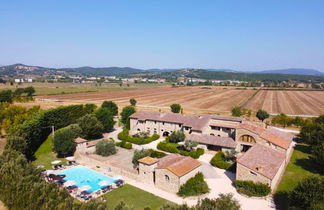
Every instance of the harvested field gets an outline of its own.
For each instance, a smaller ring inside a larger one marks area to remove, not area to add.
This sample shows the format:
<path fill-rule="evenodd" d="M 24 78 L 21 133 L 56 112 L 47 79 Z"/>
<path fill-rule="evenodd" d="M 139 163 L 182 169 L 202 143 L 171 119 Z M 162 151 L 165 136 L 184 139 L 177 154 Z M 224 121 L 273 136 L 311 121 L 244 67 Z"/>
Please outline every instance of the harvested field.
<path fill-rule="evenodd" d="M 87 103 L 94 103 L 99 105 L 105 100 L 111 100 L 115 102 L 120 106 L 129 105 L 129 99 L 134 97 L 137 101 L 137 107 L 140 108 L 159 110 L 158 109 L 164 110 L 169 109 L 170 104 L 177 103 L 182 105 L 186 113 L 215 113 L 224 114 L 229 113 L 233 106 L 243 106 L 250 109 L 256 111 L 261 108 L 271 113 L 283 113 L 295 115 L 318 115 L 324 113 L 324 92 L 320 91 L 271 91 L 261 90 L 253 97 L 257 90 L 248 89 L 246 90 L 215 88 L 208 89 L 193 87 L 172 88 L 170 87 L 157 87 L 146 89 L 128 90 L 80 93 L 59 95 L 41 96 L 37 97 L 38 101 L 33 102 L 42 105 L 54 106 L 70 104 Z"/>
<path fill-rule="evenodd" d="M 155 88 L 134 90 L 87 93 L 69 94 L 37 97 L 38 99 L 47 101 L 49 100 L 56 101 L 60 101 L 60 103 L 64 103 L 68 102 L 73 103 L 95 103 L 99 105 L 105 100 L 111 100 L 122 106 L 129 105 L 129 99 L 134 97 L 137 101 L 137 106 L 139 107 L 157 109 L 169 109 L 170 104 L 177 103 L 181 104 L 186 112 L 202 112 L 206 113 L 208 112 L 219 113 L 228 112 L 231 110 L 232 106 L 244 104 L 255 91 L 256 90 L 246 90 L 224 89 L 214 88 L 210 89 L 194 88 L 180 88 L 163 87 L 159 88 Z"/>
<path fill-rule="evenodd" d="M 271 113 L 283 113 L 293 115 L 319 115 L 324 113 L 324 91 L 273 91 L 261 90 L 258 94 L 249 101 L 245 106 L 247 109 L 257 110 L 261 108 Z"/>

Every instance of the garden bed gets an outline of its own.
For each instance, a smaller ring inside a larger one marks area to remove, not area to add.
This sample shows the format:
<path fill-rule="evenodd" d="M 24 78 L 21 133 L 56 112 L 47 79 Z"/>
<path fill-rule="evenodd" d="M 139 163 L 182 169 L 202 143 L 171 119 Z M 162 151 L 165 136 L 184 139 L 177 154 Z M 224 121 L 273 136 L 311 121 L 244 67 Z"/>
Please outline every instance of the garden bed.
<path fill-rule="evenodd" d="M 157 145 L 157 147 L 158 149 L 163 151 L 171 153 L 176 153 L 185 156 L 189 156 L 193 158 L 197 159 L 202 155 L 204 154 L 204 149 L 200 148 L 195 149 L 190 151 L 183 150 L 183 145 L 181 145 L 177 143 L 171 143 L 166 140 L 161 142 Z"/>
<path fill-rule="evenodd" d="M 144 138 L 146 137 L 134 137 L 129 135 L 129 130 L 127 129 L 123 129 L 123 131 L 118 134 L 118 138 L 119 140 L 123 140 L 134 144 L 141 145 L 151 143 L 151 142 L 156 140 L 160 138 L 160 136 L 156 134 L 155 134 L 150 137 Z"/>

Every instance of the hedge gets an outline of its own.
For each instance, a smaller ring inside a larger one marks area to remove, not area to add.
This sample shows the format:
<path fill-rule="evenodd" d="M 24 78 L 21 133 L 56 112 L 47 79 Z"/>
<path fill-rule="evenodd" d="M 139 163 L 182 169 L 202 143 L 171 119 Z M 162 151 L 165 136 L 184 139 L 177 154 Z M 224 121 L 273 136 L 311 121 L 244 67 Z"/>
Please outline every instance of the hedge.
<path fill-rule="evenodd" d="M 204 154 L 204 149 L 200 148 L 198 148 L 195 150 L 190 151 L 186 151 L 178 149 L 178 147 L 182 145 L 175 143 L 170 143 L 166 141 L 161 141 L 163 142 L 159 142 L 159 144 L 157 146 L 158 149 L 171 153 L 177 153 L 184 156 L 189 156 L 195 159 L 197 159 L 202 155 Z"/>
<path fill-rule="evenodd" d="M 117 141 L 116 146 L 118 146 L 122 148 L 128 149 L 132 149 L 132 143 L 124 141 L 120 141 L 122 142 L 118 142 Z"/>
<path fill-rule="evenodd" d="M 129 136 L 129 130 L 127 129 L 123 129 L 123 131 L 118 134 L 118 139 L 122 140 L 136 144 L 140 145 L 147 144 L 160 138 L 160 136 L 156 134 L 152 135 L 151 137 L 145 138 L 139 137 L 135 137 Z"/>
<path fill-rule="evenodd" d="M 210 164 L 213 166 L 223 169 L 227 170 L 228 169 L 233 165 L 225 161 L 225 155 L 222 151 L 218 151 L 220 152 L 217 152 L 215 156 L 211 159 Z"/>
<path fill-rule="evenodd" d="M 161 158 L 167 155 L 166 153 L 158 151 L 151 149 L 149 149 L 150 155 L 150 157 L 155 158 Z"/>
<path fill-rule="evenodd" d="M 259 182 L 255 183 L 253 181 L 249 181 L 235 180 L 234 183 L 236 188 L 238 192 L 246 195 L 250 197 L 252 196 L 261 197 L 266 196 L 271 192 L 271 188 L 267 185 Z"/>
<path fill-rule="evenodd" d="M 182 197 L 195 196 L 201 195 L 209 192 L 210 190 L 206 182 L 205 182 L 203 174 L 200 172 L 198 172 L 195 176 L 189 179 L 188 179 L 186 183 L 180 186 L 179 192 L 177 194 Z"/>
<path fill-rule="evenodd" d="M 34 153 L 39 147 L 47 138 L 47 137 L 51 132 L 53 125 L 56 130 L 62 128 L 74 123 L 81 117 L 85 115 L 93 112 L 94 106 L 90 104 L 85 105 L 79 105 L 61 106 L 56 108 L 43 111 L 33 116 L 25 121 L 20 125 L 14 128 L 9 135 L 14 135 L 23 137 L 26 141 L 28 145 L 28 149 L 26 156 L 30 159 L 32 158 Z"/>

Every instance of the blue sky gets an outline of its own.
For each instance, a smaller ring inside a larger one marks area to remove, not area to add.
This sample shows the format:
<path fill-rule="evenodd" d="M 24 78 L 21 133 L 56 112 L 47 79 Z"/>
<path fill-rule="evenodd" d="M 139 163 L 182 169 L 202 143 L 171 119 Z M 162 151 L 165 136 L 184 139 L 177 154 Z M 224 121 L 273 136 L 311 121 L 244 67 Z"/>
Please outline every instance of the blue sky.
<path fill-rule="evenodd" d="M 52 67 L 105 66 L 127 66 L 139 68 L 180 68 L 184 67 L 203 68 L 226 68 L 240 70 L 256 70 L 286 68 L 292 67 L 311 68 L 324 71 L 324 1 L 307 0 L 279 1 L 271 0 L 245 1 L 217 0 L 210 1 L 204 0 L 200 1 L 156 0 L 105 1 L 87 0 L 56 0 L 52 1 L 40 0 L 14 0 L 6 1 L 0 0 L 0 65 L 19 63 Z"/>

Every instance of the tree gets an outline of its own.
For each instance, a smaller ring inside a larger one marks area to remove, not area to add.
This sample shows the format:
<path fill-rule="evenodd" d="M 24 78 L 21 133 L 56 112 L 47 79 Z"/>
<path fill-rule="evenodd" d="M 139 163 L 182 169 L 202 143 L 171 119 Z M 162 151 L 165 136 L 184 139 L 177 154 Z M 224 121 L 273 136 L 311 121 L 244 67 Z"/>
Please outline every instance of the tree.
<path fill-rule="evenodd" d="M 5 150 L 14 150 L 19 152 L 23 154 L 26 152 L 27 148 L 27 143 L 25 139 L 21 137 L 15 136 L 10 136 L 7 140 L 5 147 Z"/>
<path fill-rule="evenodd" d="M 137 101 L 133 98 L 131 98 L 130 101 L 131 106 L 136 106 Z"/>
<path fill-rule="evenodd" d="M 184 143 L 184 148 L 185 146 L 186 150 L 190 151 L 194 149 L 193 148 L 197 146 L 199 144 L 197 142 L 190 140 L 186 140 Z"/>
<path fill-rule="evenodd" d="M 96 154 L 103 156 L 107 156 L 111 155 L 116 154 L 116 152 L 115 143 L 111 140 L 103 140 L 99 141 L 96 145 Z"/>
<path fill-rule="evenodd" d="M 180 196 L 185 197 L 192 196 L 196 196 L 204 194 L 209 192 L 210 190 L 206 182 L 205 182 L 203 174 L 200 172 L 198 172 L 195 176 L 187 180 L 184 184 L 180 186 L 179 192 L 177 194 Z"/>
<path fill-rule="evenodd" d="M 92 114 L 88 114 L 84 116 L 80 118 L 79 118 L 77 122 L 82 130 L 82 137 L 88 139 L 92 139 L 101 138 L 102 136 L 103 126 L 99 120 Z"/>
<path fill-rule="evenodd" d="M 308 144 L 312 146 L 318 145 L 322 142 L 324 142 L 324 124 L 311 122 L 305 125 L 301 128 L 299 136 L 303 142 Z"/>
<path fill-rule="evenodd" d="M 28 86 L 30 87 L 26 87 L 24 90 L 24 91 L 27 95 L 28 97 L 32 97 L 35 92 L 35 90 L 33 86 Z"/>
<path fill-rule="evenodd" d="M 132 106 L 128 106 L 124 107 L 120 115 L 121 115 L 121 122 L 125 125 L 128 130 L 129 128 L 129 117 L 136 112 L 136 109 Z"/>
<path fill-rule="evenodd" d="M 96 117 L 101 123 L 102 124 L 105 131 L 111 131 L 109 130 L 113 129 L 115 123 L 113 114 L 110 112 L 108 108 L 102 107 L 98 109 L 95 114 Z"/>
<path fill-rule="evenodd" d="M 108 110 L 114 115 L 112 116 L 116 116 L 118 113 L 118 106 L 116 105 L 117 104 L 111 101 L 104 101 L 102 105 L 100 106 L 103 108 L 108 108 Z"/>
<path fill-rule="evenodd" d="M 243 115 L 243 112 L 241 108 L 242 107 L 236 106 L 234 107 L 233 107 L 231 111 L 233 117 L 234 116 L 239 117 Z"/>
<path fill-rule="evenodd" d="M 172 112 L 175 113 L 180 113 L 181 109 L 181 105 L 179 104 L 172 104 L 170 107 Z"/>
<path fill-rule="evenodd" d="M 297 186 L 290 194 L 289 197 L 290 205 L 291 207 L 295 207 L 297 209 L 317 209 L 316 207 L 322 204 L 323 204 L 324 196 L 323 191 L 324 193 L 324 177 L 318 176 L 312 176 L 302 180 Z"/>
<path fill-rule="evenodd" d="M 181 131 L 176 131 L 172 132 L 172 133 L 169 138 L 169 142 L 174 143 L 176 143 L 181 142 L 185 140 L 185 134 Z"/>
<path fill-rule="evenodd" d="M 256 117 L 263 122 L 265 119 L 269 118 L 270 114 L 269 116 L 269 113 L 264 110 L 261 109 L 260 108 L 256 114 Z"/>
<path fill-rule="evenodd" d="M 271 122 L 273 122 L 271 123 L 276 125 L 277 125 L 277 124 L 282 126 L 285 127 L 291 125 L 292 121 L 292 119 L 286 115 L 282 113 L 278 115 L 273 118 Z"/>
<path fill-rule="evenodd" d="M 11 90 L 2 90 L 4 91 L 0 91 L 0 103 L 5 102 L 12 103 L 13 101 L 13 94 Z"/>
<path fill-rule="evenodd" d="M 54 150 L 57 154 L 59 157 L 63 157 L 73 155 L 76 149 L 76 144 L 73 140 L 77 137 L 75 133 L 69 128 L 62 128 L 58 130 L 57 130 L 54 135 L 53 146 L 54 144 Z M 52 136 L 49 136 L 49 138 L 52 138 Z"/>
<path fill-rule="evenodd" d="M 149 150 L 141 149 L 143 150 L 135 150 L 133 155 L 132 162 L 135 166 L 138 166 L 139 163 L 138 160 L 145 157 L 150 156 L 150 154 Z"/>
<path fill-rule="evenodd" d="M 213 209 L 214 210 L 240 210 L 240 206 L 239 202 L 235 199 L 233 198 L 233 194 L 229 193 L 227 194 L 223 194 L 221 193 L 217 199 L 212 199 L 206 198 L 202 200 L 196 205 L 196 209 L 205 210 Z"/>
<path fill-rule="evenodd" d="M 314 163 L 314 164 L 320 173 L 323 174 L 324 172 L 324 142 L 323 142 L 319 144 L 314 146 L 313 147 L 311 151 L 311 158 L 310 158 Z"/>

